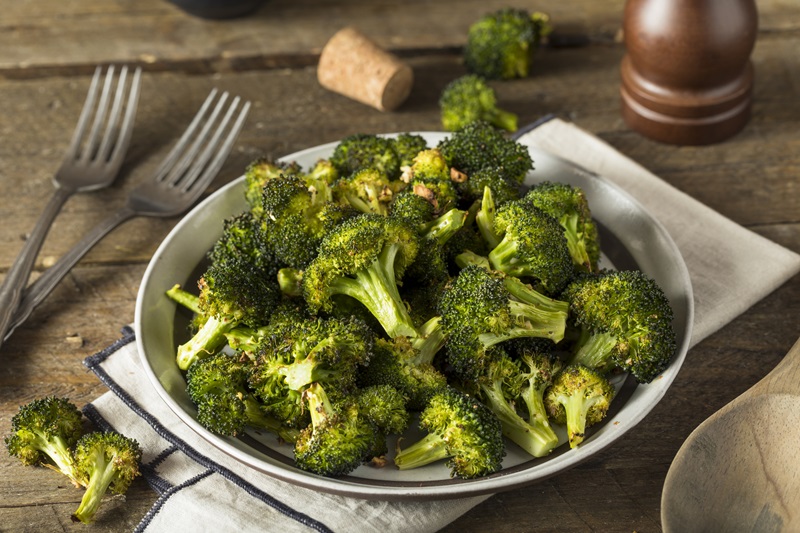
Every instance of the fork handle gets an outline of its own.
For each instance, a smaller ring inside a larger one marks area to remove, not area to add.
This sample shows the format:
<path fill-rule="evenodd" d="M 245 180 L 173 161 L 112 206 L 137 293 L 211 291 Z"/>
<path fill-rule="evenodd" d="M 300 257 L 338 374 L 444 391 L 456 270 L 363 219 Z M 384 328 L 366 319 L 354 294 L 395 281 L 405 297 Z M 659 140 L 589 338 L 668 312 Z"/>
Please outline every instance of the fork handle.
<path fill-rule="evenodd" d="M 112 230 L 134 217 L 136 213 L 128 207 L 123 207 L 97 225 L 78 242 L 52 266 L 45 270 L 42 274 L 24 293 L 6 334 L 6 338 L 21 324 L 29 317 L 32 312 L 52 291 L 87 252 Z"/>
<path fill-rule="evenodd" d="M 0 289 L 0 344 L 1 346 L 11 325 L 13 317 L 22 298 L 23 291 L 26 286 L 36 258 L 41 248 L 43 242 L 55 218 L 68 198 L 73 194 L 76 190 L 57 186 L 54 192 L 45 207 L 31 233 L 24 244 L 17 258 L 7 274 Z"/>

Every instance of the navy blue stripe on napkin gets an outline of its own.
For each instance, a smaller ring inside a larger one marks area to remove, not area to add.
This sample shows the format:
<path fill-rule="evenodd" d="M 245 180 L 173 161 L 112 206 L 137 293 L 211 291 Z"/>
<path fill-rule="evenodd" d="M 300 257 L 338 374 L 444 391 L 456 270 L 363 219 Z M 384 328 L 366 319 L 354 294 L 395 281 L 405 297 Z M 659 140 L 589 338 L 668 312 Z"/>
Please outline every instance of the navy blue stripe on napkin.
<path fill-rule="evenodd" d="M 112 344 L 99 352 L 84 359 L 84 365 L 89 369 L 136 414 L 142 418 L 161 437 L 173 445 L 172 451 L 179 450 L 200 465 L 208 469 L 208 474 L 217 473 L 252 496 L 288 517 L 320 533 L 334 533 L 328 527 L 305 514 L 286 505 L 245 480 L 233 472 L 211 460 L 197 451 L 187 443 L 165 428 L 158 420 L 145 410 L 117 383 L 108 375 L 100 364 L 117 351 L 135 340 L 135 332 L 127 326 L 122 329 L 122 337 Z M 202 474 L 178 486 L 168 488 L 165 481 L 157 476 L 147 479 L 156 470 L 152 467 L 142 469 L 142 474 L 151 486 L 161 494 L 160 498 L 138 526 L 136 531 L 143 531 L 167 500 L 181 489 L 194 484 L 207 475 Z M 111 426 L 93 409 L 84 409 L 88 417 L 94 418 L 100 427 Z M 162 493 L 159 488 L 167 489 Z M 158 461 L 164 460 L 159 455 Z"/>

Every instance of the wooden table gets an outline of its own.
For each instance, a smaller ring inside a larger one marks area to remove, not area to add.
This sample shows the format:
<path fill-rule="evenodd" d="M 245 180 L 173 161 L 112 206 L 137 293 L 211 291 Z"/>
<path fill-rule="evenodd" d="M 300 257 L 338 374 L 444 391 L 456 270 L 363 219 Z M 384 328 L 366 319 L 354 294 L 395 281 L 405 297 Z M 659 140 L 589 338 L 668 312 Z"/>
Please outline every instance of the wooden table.
<path fill-rule="evenodd" d="M 118 183 L 105 191 L 73 197 L 56 222 L 37 262 L 38 272 L 67 250 L 85 230 L 120 206 L 126 191 L 150 174 L 212 86 L 228 90 L 253 101 L 254 108 L 232 156 L 214 184 L 215 188 L 238 176 L 249 161 L 260 155 L 279 156 L 354 133 L 440 129 L 436 99 L 447 82 L 464 73 L 459 54 L 468 24 L 490 9 L 527 3 L 480 0 L 427 2 L 271 0 L 252 17 L 228 21 L 207 21 L 191 17 L 163 0 L 69 2 L 36 0 L 4 3 L 0 23 L 0 274 L 8 269 L 52 189 L 50 178 L 60 161 L 82 105 L 91 72 L 97 64 L 140 64 L 144 69 L 142 97 L 128 162 Z M 759 0 L 760 33 L 753 57 L 757 75 L 753 118 L 744 131 L 726 143 L 700 148 L 668 146 L 649 141 L 625 127 L 618 110 L 618 65 L 625 51 L 620 39 L 622 0 L 540 0 L 535 8 L 549 13 L 560 31 L 573 34 L 572 46 L 551 46 L 540 51 L 532 78 L 496 85 L 499 100 L 526 123 L 550 112 L 571 120 L 661 176 L 668 182 L 744 226 L 797 252 L 800 248 L 800 4 L 787 0 Z M 643 422 L 595 459 L 545 482 L 494 497 L 453 523 L 446 531 L 659 531 L 661 486 L 672 459 L 687 435 L 704 419 L 759 380 L 783 357 L 800 332 L 800 280 L 797 276 L 692 350 L 668 394 Z M 8 434 L 9 420 L 21 403 L 50 394 L 69 396 L 80 407 L 107 390 L 82 364 L 82 360 L 117 339 L 121 326 L 133 320 L 137 288 L 151 254 L 177 220 L 138 219 L 117 230 L 92 251 L 0 351 L 0 434 Z M 336 30 L 351 23 L 412 64 L 418 80 L 408 101 L 394 113 L 383 113 L 322 89 L 316 81 L 315 67 L 320 48 Z M 0 456 L 0 530 L 14 531 L 84 530 L 68 520 L 80 497 L 61 477 L 43 469 L 25 468 L 3 451 Z M 92 531 L 128 531 L 135 526 L 156 498 L 145 482 L 137 481 L 123 502 L 109 502 Z"/>

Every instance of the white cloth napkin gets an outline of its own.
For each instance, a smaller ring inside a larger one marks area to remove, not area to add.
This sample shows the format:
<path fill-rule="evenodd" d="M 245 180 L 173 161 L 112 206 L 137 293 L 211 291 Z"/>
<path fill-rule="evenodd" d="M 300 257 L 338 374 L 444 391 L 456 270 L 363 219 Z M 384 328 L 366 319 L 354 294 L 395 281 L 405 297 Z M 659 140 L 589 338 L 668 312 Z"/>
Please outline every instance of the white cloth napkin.
<path fill-rule="evenodd" d="M 85 414 L 101 427 L 113 429 L 138 440 L 144 450 L 143 475 L 160 496 L 135 531 L 174 531 L 190 525 L 193 531 L 238 532 L 263 531 L 296 532 L 315 531 L 399 532 L 420 533 L 437 531 L 488 497 L 439 501 L 407 502 L 370 501 L 324 494 L 277 480 L 246 467 L 205 442 L 179 420 L 153 389 L 142 370 L 131 328 L 125 328 L 122 340 L 84 361 L 111 390 L 86 407 Z M 629 192 L 663 224 L 675 240 L 687 264 L 693 284 L 695 303 L 695 320 L 692 344 L 699 342 L 800 271 L 800 256 L 743 228 L 677 190 L 592 135 L 569 123 L 553 118 L 539 123 L 518 141 L 547 150 L 611 180 Z"/>

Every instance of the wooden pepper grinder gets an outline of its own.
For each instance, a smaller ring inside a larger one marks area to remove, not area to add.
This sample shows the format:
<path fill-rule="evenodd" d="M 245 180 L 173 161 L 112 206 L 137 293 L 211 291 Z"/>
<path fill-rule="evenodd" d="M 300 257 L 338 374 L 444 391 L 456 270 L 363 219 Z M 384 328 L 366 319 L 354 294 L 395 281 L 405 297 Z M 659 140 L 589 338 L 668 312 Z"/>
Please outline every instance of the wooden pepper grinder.
<path fill-rule="evenodd" d="M 684 145 L 700 145 L 720 142 L 739 132 L 750 118 L 754 74 L 750 56 L 755 43 L 758 24 L 755 0 L 628 0 L 625 6 L 623 28 L 627 53 L 621 64 L 622 115 L 629 127 L 650 138 L 666 143 Z"/>

